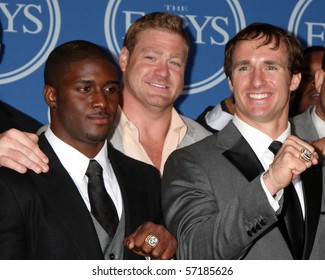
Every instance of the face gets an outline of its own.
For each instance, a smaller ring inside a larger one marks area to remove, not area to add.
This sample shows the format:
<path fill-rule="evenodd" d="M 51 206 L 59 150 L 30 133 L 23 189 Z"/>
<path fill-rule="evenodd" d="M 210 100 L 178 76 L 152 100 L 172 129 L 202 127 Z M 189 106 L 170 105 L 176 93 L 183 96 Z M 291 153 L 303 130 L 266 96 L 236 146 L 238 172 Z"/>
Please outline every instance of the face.
<path fill-rule="evenodd" d="M 320 96 L 319 100 L 316 105 L 316 112 L 319 117 L 324 121 L 325 121 L 325 71 L 321 69 L 319 69 L 315 74 L 315 82 L 317 90 L 320 92 Z"/>
<path fill-rule="evenodd" d="M 273 44 L 259 47 L 258 47 L 263 40 L 260 39 L 251 41 L 246 40 L 239 43 L 234 52 L 233 57 L 233 66 L 232 79 L 228 79 L 230 88 L 234 95 L 236 106 L 236 113 L 239 118 L 254 127 L 260 128 L 261 123 L 265 128 L 264 124 L 280 124 L 285 127 L 287 126 L 288 115 L 290 95 L 290 91 L 295 90 L 300 80 L 300 74 L 291 76 L 288 69 L 288 59 L 285 48 L 281 45 L 277 50 L 272 50 Z"/>
<path fill-rule="evenodd" d="M 123 74 L 123 103 L 127 102 L 138 103 L 150 108 L 155 108 L 159 110 L 164 110 L 165 108 L 172 107 L 174 102 L 181 93 L 183 88 L 185 67 L 188 51 L 182 38 L 177 34 L 171 32 L 159 31 L 152 29 L 141 32 L 138 36 L 138 42 L 131 55 L 126 48 L 122 49 L 120 57 L 120 67 Z"/>
<path fill-rule="evenodd" d="M 321 69 L 321 65 L 323 56 L 323 52 L 319 51 L 315 51 L 307 54 L 304 56 L 302 76 L 301 82 L 296 92 L 297 95 L 301 96 L 300 102 L 298 106 L 298 113 L 304 112 L 309 106 L 314 105 L 318 102 L 319 98 L 319 93 L 315 86 L 315 81 L 314 77 L 317 70 Z"/>
<path fill-rule="evenodd" d="M 45 86 L 44 91 L 47 103 L 51 108 L 51 129 L 59 138 L 85 154 L 92 151 L 92 147 L 98 152 L 103 145 L 114 119 L 118 104 L 119 97 L 118 92 L 119 86 L 115 67 L 108 61 L 104 60 L 87 59 L 71 63 L 69 68 L 60 80 L 59 85 L 55 88 Z"/>

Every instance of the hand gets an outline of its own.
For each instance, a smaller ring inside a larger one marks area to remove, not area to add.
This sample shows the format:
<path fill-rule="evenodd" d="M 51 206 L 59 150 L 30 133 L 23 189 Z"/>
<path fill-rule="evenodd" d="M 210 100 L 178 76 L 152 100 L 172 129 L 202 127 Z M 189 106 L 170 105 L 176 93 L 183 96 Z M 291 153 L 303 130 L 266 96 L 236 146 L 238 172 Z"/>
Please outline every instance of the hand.
<path fill-rule="evenodd" d="M 141 256 L 149 256 L 153 259 L 161 259 L 165 260 L 173 258 L 176 252 L 177 246 L 177 242 L 174 236 L 162 225 L 158 225 L 153 223 L 149 221 L 145 223 L 140 226 L 129 236 L 124 239 L 124 245 L 137 254 Z M 154 248 L 150 247 L 145 241 L 146 237 L 151 234 L 157 237 L 159 241 L 158 245 Z"/>
<path fill-rule="evenodd" d="M 22 132 L 16 129 L 11 129 L 1 134 L 0 135 L 0 165 L 14 170 L 20 173 L 25 173 L 29 169 L 33 170 L 36 173 L 46 172 L 49 170 L 48 163 L 48 159 L 46 155 L 39 149 L 38 144 L 38 136 L 32 133 Z"/>
<path fill-rule="evenodd" d="M 283 189 L 289 185 L 291 181 L 295 179 L 308 168 L 318 163 L 318 155 L 313 147 L 309 144 L 301 140 L 298 137 L 290 135 L 285 141 L 275 157 L 273 162 L 270 168 L 272 168 L 272 175 L 270 170 L 264 174 L 264 181 L 268 189 L 273 196 L 281 189 Z M 301 149 L 306 148 L 313 153 L 309 162 L 304 162 L 300 157 Z"/>

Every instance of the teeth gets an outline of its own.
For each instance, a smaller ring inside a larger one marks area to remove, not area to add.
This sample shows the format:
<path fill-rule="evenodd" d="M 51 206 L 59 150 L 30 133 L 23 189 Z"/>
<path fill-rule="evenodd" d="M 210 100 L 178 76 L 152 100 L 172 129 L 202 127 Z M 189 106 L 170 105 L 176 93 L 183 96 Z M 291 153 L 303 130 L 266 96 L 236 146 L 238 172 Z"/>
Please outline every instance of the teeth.
<path fill-rule="evenodd" d="M 159 84 L 154 83 L 150 83 L 151 85 L 156 87 L 163 88 L 167 88 L 167 86 Z"/>
<path fill-rule="evenodd" d="M 253 99 L 263 99 L 267 97 L 269 95 L 264 93 L 265 94 L 260 93 L 262 94 L 249 94 L 249 97 Z"/>

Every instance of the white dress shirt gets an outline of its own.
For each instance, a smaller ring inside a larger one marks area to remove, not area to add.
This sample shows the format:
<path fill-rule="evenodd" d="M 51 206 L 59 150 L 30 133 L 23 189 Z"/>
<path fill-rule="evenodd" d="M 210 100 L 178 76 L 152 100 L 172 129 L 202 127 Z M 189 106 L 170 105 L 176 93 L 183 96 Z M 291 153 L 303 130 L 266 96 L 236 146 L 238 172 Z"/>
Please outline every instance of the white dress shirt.
<path fill-rule="evenodd" d="M 260 161 L 265 171 L 269 170 L 269 165 L 274 161 L 274 155 L 268 148 L 273 141 L 273 139 L 259 130 L 249 125 L 238 118 L 235 113 L 233 121 L 234 125 L 238 128 L 241 133 L 253 150 L 257 157 Z M 279 208 L 279 201 L 283 194 L 283 190 L 278 192 L 275 197 L 271 195 L 266 186 L 263 179 L 263 173 L 260 178 L 262 186 L 268 198 L 270 204 L 276 212 Z M 305 216 L 304 197 L 303 199 L 302 183 L 299 177 L 292 182 L 295 188 L 301 205 L 303 217 Z M 291 134 L 291 127 L 289 121 L 287 128 L 276 140 L 283 143 L 287 137 Z"/>
<path fill-rule="evenodd" d="M 311 114 L 312 120 L 315 126 L 317 133 L 319 137 L 320 138 L 321 138 L 325 137 L 325 121 L 324 121 L 316 114 L 315 109 L 315 105 L 314 107 Z M 317 140 L 316 138 L 315 140 Z"/>
<path fill-rule="evenodd" d="M 233 119 L 233 115 L 228 113 L 228 112 L 223 111 L 220 103 L 218 103 L 214 108 L 205 115 L 205 119 L 207 124 L 214 129 L 215 129 L 219 131 L 222 129 L 227 125 L 229 121 Z"/>
<path fill-rule="evenodd" d="M 89 211 L 90 211 L 90 206 L 87 187 L 88 183 L 88 179 L 85 174 L 89 164 L 90 159 L 71 146 L 64 142 L 56 136 L 54 134 L 49 127 L 48 127 L 45 133 L 46 137 L 59 159 L 64 168 L 65 168 L 71 177 L 78 189 Z M 94 159 L 100 164 L 103 169 L 103 177 L 105 186 L 108 193 L 111 197 L 116 207 L 119 218 L 121 218 L 122 210 L 122 197 L 118 183 L 115 174 L 108 158 L 107 151 L 107 142 L 106 140 L 104 146 Z"/>

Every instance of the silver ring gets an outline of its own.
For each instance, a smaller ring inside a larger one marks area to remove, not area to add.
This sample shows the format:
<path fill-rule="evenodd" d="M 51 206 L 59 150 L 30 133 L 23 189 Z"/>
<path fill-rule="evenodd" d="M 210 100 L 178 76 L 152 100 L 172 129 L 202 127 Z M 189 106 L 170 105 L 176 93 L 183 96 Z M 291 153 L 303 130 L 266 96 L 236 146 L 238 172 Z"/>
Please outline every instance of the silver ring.
<path fill-rule="evenodd" d="M 159 240 L 155 235 L 149 234 L 145 239 L 146 244 L 152 248 L 154 248 L 158 245 L 159 241 Z"/>
<path fill-rule="evenodd" d="M 301 151 L 299 158 L 300 159 L 301 159 L 306 163 L 307 163 L 311 160 L 312 156 L 312 152 L 307 149 L 308 148 L 302 148 Z"/>

